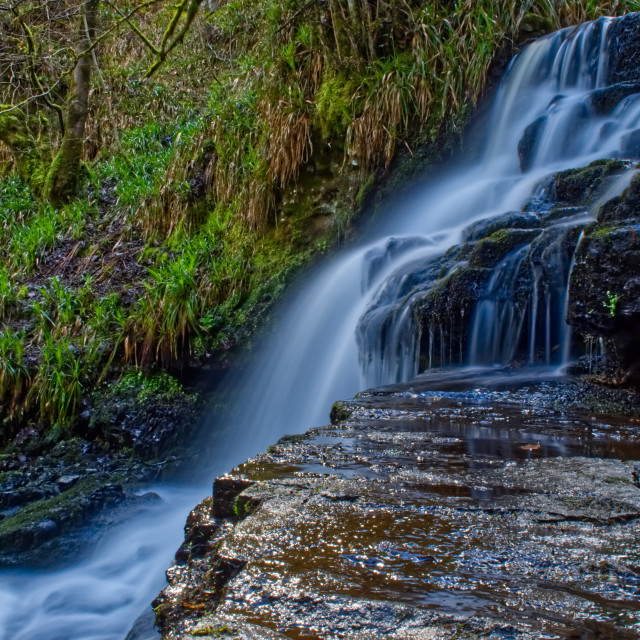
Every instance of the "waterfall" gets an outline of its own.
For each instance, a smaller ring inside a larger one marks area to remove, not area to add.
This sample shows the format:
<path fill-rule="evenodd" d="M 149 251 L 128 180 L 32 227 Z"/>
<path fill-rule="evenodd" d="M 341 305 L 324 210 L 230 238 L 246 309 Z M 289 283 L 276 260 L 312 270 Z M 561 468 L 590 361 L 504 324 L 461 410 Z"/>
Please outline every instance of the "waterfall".
<path fill-rule="evenodd" d="M 512 61 L 494 99 L 480 162 L 460 172 L 452 172 L 435 186 L 427 187 L 401 219 L 393 218 L 397 245 L 400 229 L 417 246 L 418 239 L 431 240 L 420 255 L 418 249 L 389 257 L 390 277 L 362 293 L 372 299 L 356 327 L 365 387 L 401 380 L 417 374 L 422 366 L 508 362 L 520 355 L 528 363 L 561 364 L 569 359 L 571 334 L 566 319 L 570 270 L 581 226 L 593 220 L 599 205 L 628 186 L 634 171 L 630 169 L 612 178 L 601 197 L 546 228 L 530 245 L 519 247 L 496 265 L 470 319 L 468 349 L 459 348 L 447 327 L 453 318 L 440 318 L 424 327 L 415 327 L 416 303 L 450 274 L 438 274 L 438 259 L 449 247 L 468 239 L 476 221 L 489 220 L 505 212 L 526 210 L 540 219 L 551 213 L 552 175 L 564 170 L 583 167 L 598 159 L 626 157 L 625 141 L 640 123 L 640 94 L 627 95 L 609 111 L 601 106 L 609 80 L 609 34 L 615 19 L 601 19 L 574 29 L 566 29 L 534 42 Z M 384 251 L 386 227 L 380 229 L 383 240 L 366 251 Z M 539 220 L 533 220 L 532 228 L 540 227 Z M 427 336 L 420 342 L 419 330 Z"/>
<path fill-rule="evenodd" d="M 549 226 L 541 233 L 550 239 L 550 251 L 540 253 L 538 239 L 513 249 L 495 268 L 472 316 L 442 317 L 421 330 L 414 309 L 426 293 L 465 267 L 465 259 L 446 264 L 446 250 L 462 242 L 464 228 L 507 212 L 519 211 L 536 197 L 543 205 L 549 175 L 603 158 L 622 157 L 627 151 L 625 142 L 640 122 L 640 95 L 628 95 L 610 111 L 598 109 L 596 97 L 609 84 L 609 34 L 615 20 L 602 19 L 575 29 L 563 30 L 530 44 L 511 64 L 495 96 L 480 159 L 472 165 L 452 167 L 418 189 L 383 220 L 360 243 L 321 263 L 284 306 L 275 329 L 247 373 L 230 375 L 222 389 L 237 398 L 235 415 L 221 424 L 212 419 L 211 432 L 219 435 L 206 480 L 270 445 L 283 435 L 327 422 L 330 404 L 368 387 L 412 377 L 424 366 L 446 363 L 510 360 L 522 349 L 531 361 L 554 361 L 566 357 L 568 334 L 564 321 L 568 273 L 580 230 L 594 210 L 577 211 L 574 224 Z M 183 513 L 161 526 L 164 506 L 131 522 L 97 550 L 95 555 L 72 568 L 46 572 L 3 571 L 0 580 L 0 639 L 122 640 L 135 617 L 153 598 L 181 535 L 178 522 L 196 501 L 191 491 L 181 504 Z M 453 325 L 472 322 L 469 352 L 452 338 Z M 610 188 L 623 189 L 628 174 Z"/>
<path fill-rule="evenodd" d="M 509 361 L 513 359 L 522 331 L 525 315 L 518 307 L 515 290 L 518 276 L 528 248 L 524 247 L 513 252 L 495 270 L 489 282 L 485 298 L 478 304 L 471 334 L 470 360 L 474 363 L 486 361 L 497 362 Z M 533 298 L 537 307 L 537 278 Z"/>
<path fill-rule="evenodd" d="M 571 225 L 564 224 L 550 227 L 531 243 L 512 252 L 494 269 L 485 292 L 477 305 L 470 332 L 470 362 L 477 365 L 512 362 L 516 357 L 518 349 L 527 354 L 528 364 L 562 365 L 568 360 L 571 331 L 567 323 L 569 278 L 577 245 L 582 234 L 578 229 L 589 217 L 580 217 Z"/>

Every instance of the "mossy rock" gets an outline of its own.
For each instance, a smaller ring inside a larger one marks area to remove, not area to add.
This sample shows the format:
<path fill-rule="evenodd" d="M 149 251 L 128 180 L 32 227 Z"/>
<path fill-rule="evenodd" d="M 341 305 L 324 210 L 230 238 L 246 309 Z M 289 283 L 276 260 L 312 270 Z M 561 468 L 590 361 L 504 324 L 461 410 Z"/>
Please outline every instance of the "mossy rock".
<path fill-rule="evenodd" d="M 178 445 L 195 423 L 198 415 L 198 396 L 186 393 L 177 380 L 165 373 L 148 376 L 140 371 L 126 376 L 116 384 L 107 385 L 95 391 L 92 397 L 94 408 L 89 423 L 89 435 L 92 439 L 98 438 L 115 447 L 131 447 L 136 454 L 145 458 L 152 458 L 174 446 Z"/>
<path fill-rule="evenodd" d="M 69 529 L 80 524 L 106 506 L 118 504 L 127 498 L 121 485 L 112 481 L 105 475 L 96 475 L 79 480 L 72 488 L 56 496 L 27 505 L 16 514 L 0 521 L 0 546 L 3 554 L 17 554 L 29 551 Z"/>
<path fill-rule="evenodd" d="M 598 212 L 598 223 L 602 225 L 608 225 L 619 226 L 626 223 L 635 223 L 640 217 L 640 175 L 636 175 L 628 187 L 622 194 L 611 199 L 602 205 Z"/>
<path fill-rule="evenodd" d="M 637 175 L 622 195 L 611 199 L 602 206 L 598 213 L 598 222 L 587 227 L 575 257 L 575 266 L 571 274 L 569 309 L 569 322 L 577 332 L 589 339 L 602 338 L 607 340 L 606 369 L 616 373 L 607 375 L 607 380 L 618 383 L 626 383 L 640 388 L 640 368 L 637 362 L 637 354 L 640 349 L 640 181 Z"/>
<path fill-rule="evenodd" d="M 516 211 L 506 213 L 497 217 L 480 220 L 468 226 L 463 232 L 463 242 L 476 241 L 491 236 L 497 232 L 502 230 L 517 229 L 523 229 L 528 230 L 541 228 L 542 224 L 538 215 L 533 212 L 527 212 Z"/>
<path fill-rule="evenodd" d="M 592 163 L 586 167 L 565 171 L 558 174 L 553 188 L 555 200 L 559 203 L 567 203 L 571 205 L 585 205 L 593 203 L 601 193 L 606 184 L 609 177 L 620 173 L 627 167 L 624 162 L 617 160 L 600 160 Z"/>
<path fill-rule="evenodd" d="M 529 243 L 533 241 L 541 232 L 540 230 L 512 229 L 502 229 L 479 241 L 473 249 L 469 258 L 469 263 L 470 267 L 492 268 L 509 253 L 517 248 Z"/>
<path fill-rule="evenodd" d="M 488 269 L 476 267 L 470 265 L 456 270 L 430 290 L 424 299 L 424 303 L 420 305 L 423 313 L 427 313 L 445 318 L 451 312 L 459 312 L 471 307 L 479 297 L 484 289 L 484 285 L 490 273 Z"/>
<path fill-rule="evenodd" d="M 611 114 L 621 101 L 628 96 L 640 93 L 640 83 L 621 82 L 602 89 L 599 89 L 591 93 L 590 97 L 591 107 L 596 115 L 604 116 Z"/>
<path fill-rule="evenodd" d="M 332 424 L 338 424 L 347 420 L 348 420 L 351 414 L 349 410 L 340 402 L 336 402 L 331 406 L 330 419 Z"/>
<path fill-rule="evenodd" d="M 556 29 L 556 25 L 549 19 L 533 13 L 527 13 L 522 20 L 518 34 L 518 40 L 527 40 L 533 38 L 538 38 L 550 33 Z"/>
<path fill-rule="evenodd" d="M 468 266 L 461 266 L 435 285 L 417 305 L 415 312 L 417 323 L 421 328 L 421 365 L 424 369 L 428 366 L 443 366 L 462 362 L 467 349 L 468 334 L 473 315 L 473 308 L 484 291 L 491 272 L 490 269 Z M 441 361 L 441 353 L 445 353 L 445 360 Z M 430 352 L 432 361 L 428 361 Z"/>

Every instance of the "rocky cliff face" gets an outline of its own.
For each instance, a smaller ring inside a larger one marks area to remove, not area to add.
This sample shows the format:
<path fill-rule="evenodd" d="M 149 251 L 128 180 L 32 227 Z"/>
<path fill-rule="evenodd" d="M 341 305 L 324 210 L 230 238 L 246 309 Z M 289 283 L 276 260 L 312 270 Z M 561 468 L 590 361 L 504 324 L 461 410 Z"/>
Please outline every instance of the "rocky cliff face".
<path fill-rule="evenodd" d="M 557 173 L 542 181 L 522 211 L 514 211 L 472 224 L 463 232 L 461 244 L 411 273 L 408 288 L 414 280 L 420 290 L 413 298 L 413 311 L 420 336 L 420 369 L 470 363 L 543 362 L 562 365 L 570 353 L 587 356 L 594 362 L 582 362 L 582 366 L 607 374 L 600 380 L 615 383 L 635 383 L 634 354 L 638 325 L 638 286 L 640 271 L 635 236 L 640 217 L 639 196 L 640 183 L 633 160 L 602 160 L 581 168 Z M 622 195 L 608 198 L 610 192 L 624 189 Z M 604 348 L 589 348 L 601 339 Z"/>
<path fill-rule="evenodd" d="M 640 232 L 640 177 L 636 176 L 627 190 L 620 196 L 609 201 L 601 207 L 596 222 L 588 226 L 576 254 L 575 266 L 571 276 L 569 322 L 583 337 L 602 339 L 605 346 L 602 362 L 598 362 L 600 374 L 617 383 L 629 383 L 637 387 L 640 383 L 638 357 L 640 342 L 640 249 L 636 235 Z"/>

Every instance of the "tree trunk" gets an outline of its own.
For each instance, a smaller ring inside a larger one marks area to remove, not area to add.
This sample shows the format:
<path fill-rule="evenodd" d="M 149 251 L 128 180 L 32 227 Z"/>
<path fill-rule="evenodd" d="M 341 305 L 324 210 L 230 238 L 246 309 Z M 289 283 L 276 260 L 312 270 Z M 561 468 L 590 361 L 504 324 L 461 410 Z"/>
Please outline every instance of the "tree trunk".
<path fill-rule="evenodd" d="M 45 195 L 55 206 L 67 201 L 76 195 L 85 134 L 85 127 L 89 109 L 89 95 L 91 83 L 91 74 L 92 56 L 89 50 L 95 34 L 98 9 L 100 0 L 88 0 L 80 20 L 79 31 L 79 39 L 76 51 L 78 57 L 73 73 L 73 82 L 67 108 L 66 129 L 61 146 L 52 163 L 47 175 Z"/>

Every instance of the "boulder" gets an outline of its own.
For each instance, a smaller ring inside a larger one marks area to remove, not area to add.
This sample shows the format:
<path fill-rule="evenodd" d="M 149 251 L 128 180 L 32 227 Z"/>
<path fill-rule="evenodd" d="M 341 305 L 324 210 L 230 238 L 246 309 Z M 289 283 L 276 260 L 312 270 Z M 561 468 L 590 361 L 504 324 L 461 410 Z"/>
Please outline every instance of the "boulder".
<path fill-rule="evenodd" d="M 538 141 L 540 134 L 544 128 L 547 120 L 545 115 L 532 123 L 526 128 L 518 144 L 518 154 L 520 162 L 520 168 L 523 173 L 527 172 L 531 167 L 537 150 Z"/>
<path fill-rule="evenodd" d="M 236 498 L 246 489 L 252 486 L 253 482 L 242 477 L 234 477 L 226 475 L 218 477 L 214 482 L 213 489 L 213 500 L 211 508 L 211 516 L 217 518 L 231 518 L 237 516 L 236 503 Z"/>
<path fill-rule="evenodd" d="M 462 238 L 463 242 L 476 241 L 493 234 L 498 231 L 505 229 L 536 229 L 542 226 L 539 216 L 534 212 L 526 212 L 514 211 L 495 217 L 484 219 L 476 222 L 468 226 L 463 232 Z"/>
<path fill-rule="evenodd" d="M 637 62 L 640 58 L 640 13 L 633 13 L 628 15 L 623 19 L 614 21 L 612 25 L 608 36 L 611 43 L 609 54 L 608 75 L 609 84 L 626 83 L 640 83 L 640 66 Z"/>
<path fill-rule="evenodd" d="M 602 192 L 611 177 L 620 174 L 626 167 L 624 162 L 617 160 L 597 160 L 586 167 L 565 171 L 557 174 L 552 193 L 552 197 L 557 204 L 565 203 L 571 205 L 587 205 L 593 203 Z"/>
<path fill-rule="evenodd" d="M 604 338 L 608 345 L 607 359 L 617 373 L 610 381 L 619 383 L 640 384 L 640 373 L 636 358 L 640 348 L 640 249 L 640 180 L 636 177 L 622 196 L 614 198 L 600 208 L 598 222 L 588 227 L 576 253 L 575 266 L 571 275 L 569 305 L 569 322 L 577 332 L 587 336 Z"/>
<path fill-rule="evenodd" d="M 479 241 L 473 249 L 469 258 L 469 265 L 473 267 L 488 268 L 494 267 L 509 253 L 517 248 L 530 243 L 542 232 L 537 229 L 517 229 L 502 229 Z"/>
<path fill-rule="evenodd" d="M 628 96 L 640 93 L 640 83 L 621 82 L 605 88 L 596 90 L 591 93 L 590 98 L 591 108 L 596 115 L 603 116 L 610 115 L 622 100 Z"/>

